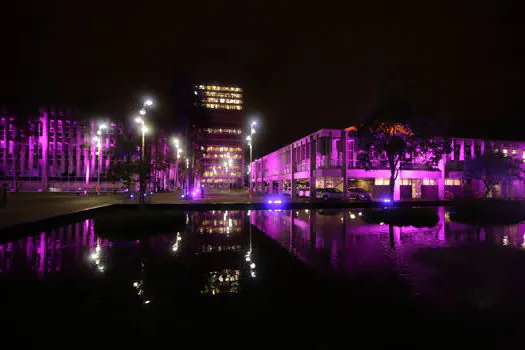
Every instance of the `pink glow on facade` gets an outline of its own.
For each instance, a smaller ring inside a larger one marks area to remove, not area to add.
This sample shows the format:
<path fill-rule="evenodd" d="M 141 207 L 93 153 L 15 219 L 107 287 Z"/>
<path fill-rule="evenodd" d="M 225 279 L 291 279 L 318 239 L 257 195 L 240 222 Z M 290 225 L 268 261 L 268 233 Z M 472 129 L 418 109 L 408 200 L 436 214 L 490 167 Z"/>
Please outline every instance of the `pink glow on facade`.
<path fill-rule="evenodd" d="M 336 187 L 343 191 L 350 187 L 364 188 L 371 193 L 376 200 L 381 199 L 388 186 L 390 171 L 387 165 L 376 160 L 376 170 L 367 171 L 359 165 L 357 144 L 354 133 L 338 129 L 322 129 L 314 133 L 296 141 L 253 162 L 250 167 L 250 186 L 258 191 L 281 192 L 286 188 L 292 188 L 295 196 L 298 184 L 307 187 L 315 183 L 315 188 Z M 465 190 L 461 171 L 455 170 L 464 167 L 466 161 L 488 150 L 504 152 L 510 156 L 525 160 L 525 143 L 521 142 L 490 141 L 475 139 L 460 139 L 456 138 L 452 140 L 453 152 L 444 156 L 432 170 L 416 162 L 402 169 L 394 185 L 394 199 L 444 199 L 446 195 L 461 198 Z M 502 187 L 494 196 L 517 198 L 525 198 L 525 182 L 521 180 L 513 184 Z M 481 184 L 477 181 L 472 181 L 472 191 L 479 193 Z"/>
<path fill-rule="evenodd" d="M 115 151 L 118 136 L 123 132 L 120 125 L 106 118 L 102 119 L 85 119 L 78 112 L 70 110 L 40 109 L 29 121 L 28 127 L 20 130 L 20 140 L 18 157 L 13 156 L 15 141 L 15 125 L 10 124 L 16 117 L 4 117 L 8 112 L 4 108 L 0 122 L 0 181 L 15 187 L 15 163 L 19 164 L 19 191 L 44 191 L 49 190 L 72 191 L 95 191 L 99 169 L 101 176 L 101 188 L 108 190 L 120 190 L 121 184 L 106 180 L 107 171 L 118 156 Z M 164 162 L 170 160 L 169 148 L 166 138 L 160 133 L 154 136 L 159 143 L 159 152 L 155 149 L 156 145 L 151 145 L 154 160 L 160 159 Z M 98 143 L 94 140 L 101 122 L 109 127 L 101 130 L 100 140 L 101 152 L 98 156 Z M 164 185 L 169 182 L 167 172 L 161 171 L 156 175 L 160 178 L 158 182 Z"/>

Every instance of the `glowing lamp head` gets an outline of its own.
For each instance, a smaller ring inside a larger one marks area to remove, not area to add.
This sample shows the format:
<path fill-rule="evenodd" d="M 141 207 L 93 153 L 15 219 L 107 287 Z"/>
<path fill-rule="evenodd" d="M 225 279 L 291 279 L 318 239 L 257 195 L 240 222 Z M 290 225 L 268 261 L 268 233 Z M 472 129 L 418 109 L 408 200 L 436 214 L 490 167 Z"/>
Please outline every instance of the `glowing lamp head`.
<path fill-rule="evenodd" d="M 107 128 L 107 124 L 103 123 L 99 125 L 99 129 L 106 129 Z"/>
<path fill-rule="evenodd" d="M 145 109 L 141 109 L 139 112 L 140 115 L 145 115 L 146 114 L 146 110 Z"/>
<path fill-rule="evenodd" d="M 135 120 L 136 123 L 142 124 L 143 122 L 142 118 L 140 117 L 136 117 Z"/>
<path fill-rule="evenodd" d="M 246 139 L 247 141 L 251 141 L 252 140 L 251 136 L 247 136 Z"/>
<path fill-rule="evenodd" d="M 144 106 L 148 106 L 149 107 L 153 106 L 153 101 L 150 99 L 146 99 L 144 103 Z"/>
<path fill-rule="evenodd" d="M 254 128 L 257 124 L 257 122 L 256 121 L 252 121 L 251 123 L 251 127 Z"/>
<path fill-rule="evenodd" d="M 148 132 L 148 128 L 144 125 L 143 127 L 142 125 L 142 131 L 144 134 Z"/>

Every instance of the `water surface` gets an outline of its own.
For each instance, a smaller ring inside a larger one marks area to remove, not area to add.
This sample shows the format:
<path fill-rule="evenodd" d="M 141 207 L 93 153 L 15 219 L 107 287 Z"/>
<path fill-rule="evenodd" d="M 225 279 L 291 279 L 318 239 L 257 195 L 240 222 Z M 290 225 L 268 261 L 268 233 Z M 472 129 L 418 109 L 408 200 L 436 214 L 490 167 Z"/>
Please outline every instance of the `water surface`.
<path fill-rule="evenodd" d="M 362 210 L 300 210 L 187 212 L 187 229 L 130 241 L 112 241 L 96 234 L 94 220 L 90 219 L 55 228 L 17 240 L 0 243 L 0 293 L 4 315 L 13 319 L 12 329 L 22 331 L 29 320 L 52 317 L 73 336 L 82 326 L 110 327 L 114 339 L 120 339 L 131 330 L 141 337 L 152 336 L 158 340 L 177 330 L 221 332 L 260 330 L 266 332 L 270 323 L 275 329 L 305 330 L 315 324 L 319 332 L 333 331 L 335 336 L 313 340 L 288 335 L 293 343 L 334 345 L 349 327 L 365 331 L 369 321 L 387 333 L 396 333 L 400 328 L 433 325 L 463 330 L 459 334 L 443 336 L 443 340 L 474 336 L 481 342 L 485 341 L 482 327 L 495 327 L 503 320 L 513 321 L 507 329 L 521 330 L 525 280 L 521 272 L 524 267 L 525 225 L 474 227 L 451 222 L 444 208 L 435 208 L 440 219 L 437 225 L 429 228 L 393 227 L 383 224 L 365 224 Z M 490 336 L 502 341 L 516 342 L 511 335 L 493 332 Z M 56 326 L 42 321 L 35 331 L 47 332 Z M 479 324 L 473 324 L 472 318 L 465 316 L 475 314 Z M 355 318 L 363 322 L 356 326 Z"/>

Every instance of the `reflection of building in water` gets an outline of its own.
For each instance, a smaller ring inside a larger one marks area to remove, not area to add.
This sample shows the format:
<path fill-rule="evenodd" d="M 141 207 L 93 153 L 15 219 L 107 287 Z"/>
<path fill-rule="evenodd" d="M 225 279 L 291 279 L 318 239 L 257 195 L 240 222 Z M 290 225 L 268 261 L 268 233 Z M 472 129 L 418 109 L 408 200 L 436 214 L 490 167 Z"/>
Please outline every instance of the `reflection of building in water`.
<path fill-rule="evenodd" d="M 349 270 L 355 269 L 359 266 L 379 266 L 383 262 L 390 259 L 389 252 L 393 249 L 407 251 L 415 247 L 428 246 L 440 246 L 446 243 L 444 216 L 443 208 L 438 208 L 437 213 L 440 219 L 437 225 L 431 228 L 401 227 L 394 227 L 390 230 L 390 226 L 383 223 L 373 224 L 365 224 L 363 212 L 359 209 L 345 210 L 326 210 L 310 211 L 306 210 L 260 211 L 251 211 L 250 222 L 291 252 L 300 260 L 315 267 L 330 265 L 339 269 L 343 268 Z"/>
<path fill-rule="evenodd" d="M 198 253 L 206 254 L 207 253 L 220 252 L 233 251 L 237 252 L 241 250 L 241 248 L 242 248 L 240 244 L 228 245 L 221 245 L 215 244 L 217 245 L 207 244 L 209 245 L 204 245 L 199 248 Z"/>
<path fill-rule="evenodd" d="M 196 231 L 201 233 L 218 234 L 233 234 L 242 232 L 243 224 L 243 213 L 240 211 L 210 211 L 194 213 L 194 219 L 197 229 Z"/>
<path fill-rule="evenodd" d="M 516 248 L 525 248 L 525 223 L 520 223 L 520 224 L 504 226 L 497 226 L 482 228 L 479 229 L 479 235 L 484 237 L 489 242 L 504 246 Z"/>
<path fill-rule="evenodd" d="M 66 226 L 61 228 L 53 229 L 49 232 L 21 239 L 17 241 L 0 244 L 0 274 L 14 273 L 21 274 L 31 274 L 36 272 L 40 278 L 48 274 L 59 273 L 76 273 L 78 266 L 86 265 L 86 261 L 91 261 L 90 257 L 95 253 L 98 246 L 98 253 L 100 254 L 111 245 L 107 240 L 99 239 L 95 236 L 93 220 L 89 219 L 84 221 Z M 99 258 L 97 267 L 104 266 Z"/>
<path fill-rule="evenodd" d="M 204 212 L 196 212 L 192 213 L 192 226 L 194 232 L 201 234 L 192 237 L 193 244 L 191 244 L 196 254 L 202 254 L 228 252 L 237 252 L 241 251 L 241 240 L 243 227 L 244 213 L 241 211 L 208 211 Z"/>
<path fill-rule="evenodd" d="M 239 289 L 239 277 L 245 251 L 243 237 L 242 233 L 244 225 L 244 212 L 240 211 L 208 211 L 204 212 L 195 212 L 191 214 L 191 226 L 193 234 L 188 235 L 185 239 L 184 251 L 193 256 L 198 256 L 198 259 L 205 259 L 206 264 L 200 266 L 207 266 L 203 270 L 205 281 L 201 291 L 202 295 L 214 295 L 224 293 L 237 293 Z"/>
<path fill-rule="evenodd" d="M 212 271 L 208 273 L 207 279 L 203 288 L 200 294 L 207 295 L 215 295 L 223 293 L 238 293 L 240 284 L 240 269 L 225 269 L 218 271 Z"/>

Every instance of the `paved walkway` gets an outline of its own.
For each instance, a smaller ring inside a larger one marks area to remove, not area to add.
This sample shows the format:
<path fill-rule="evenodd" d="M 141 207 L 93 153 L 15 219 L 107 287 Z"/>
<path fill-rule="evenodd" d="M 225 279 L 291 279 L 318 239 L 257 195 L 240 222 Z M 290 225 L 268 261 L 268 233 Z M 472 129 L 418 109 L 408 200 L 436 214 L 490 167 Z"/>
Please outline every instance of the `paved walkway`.
<path fill-rule="evenodd" d="M 8 205 L 4 208 L 0 208 L 0 229 L 18 224 L 40 220 L 81 210 L 106 205 L 122 203 L 137 204 L 137 201 L 128 200 L 126 195 L 122 193 L 118 194 L 103 194 L 100 196 L 88 196 L 86 197 L 71 193 L 9 193 Z M 156 193 L 148 203 L 151 204 L 185 204 L 204 203 L 233 204 L 256 203 L 265 203 L 268 195 L 254 194 L 251 197 L 247 192 L 233 191 L 231 192 L 218 192 L 206 193 L 205 197 L 193 200 L 180 200 L 180 193 Z M 293 203 L 307 203 L 309 199 L 294 199 Z"/>
<path fill-rule="evenodd" d="M 116 196 L 111 195 L 82 197 L 75 194 L 35 193 L 9 193 L 8 202 L 6 207 L 0 209 L 0 228 L 6 227 L 22 223 L 40 220 L 55 216 L 104 205 L 113 204 L 118 202 Z"/>
<path fill-rule="evenodd" d="M 100 196 L 89 196 L 85 197 L 72 193 L 39 193 L 24 192 L 20 193 L 9 193 L 8 202 L 6 207 L 0 209 L 0 228 L 7 227 L 22 223 L 40 220 L 81 210 L 109 204 L 123 203 L 136 204 L 137 201 L 126 200 L 125 194 L 104 194 Z M 222 192 L 207 194 L 204 199 L 190 200 L 180 200 L 180 194 L 171 192 L 173 193 L 158 193 L 154 195 L 149 203 L 158 204 L 168 204 L 175 203 L 179 204 L 200 202 L 233 204 L 234 203 L 256 203 L 264 201 L 264 197 L 259 195 L 253 195 L 252 198 L 245 192 Z"/>

